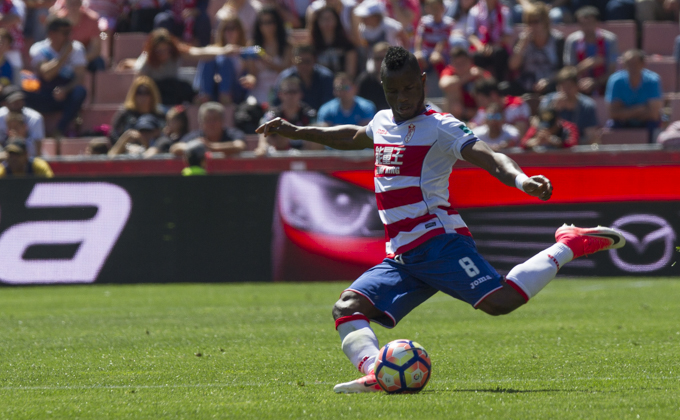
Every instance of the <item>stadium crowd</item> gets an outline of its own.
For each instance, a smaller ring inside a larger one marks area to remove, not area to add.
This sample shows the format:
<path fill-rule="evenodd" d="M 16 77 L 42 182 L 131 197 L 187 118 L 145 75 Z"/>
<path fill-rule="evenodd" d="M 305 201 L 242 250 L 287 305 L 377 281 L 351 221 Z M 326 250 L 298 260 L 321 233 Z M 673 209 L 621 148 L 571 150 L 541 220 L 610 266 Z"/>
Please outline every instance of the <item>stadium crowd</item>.
<path fill-rule="evenodd" d="M 0 176 L 27 174 L 52 176 L 46 157 L 67 154 L 181 158 L 187 160 L 187 174 L 201 174 L 206 153 L 234 155 L 250 149 L 258 159 L 279 152 L 301 153 L 318 145 L 275 137 L 256 137 L 255 127 L 277 116 L 299 125 L 367 124 L 378 110 L 388 108 L 380 83 L 379 68 L 389 45 L 401 45 L 414 52 L 427 76 L 427 101 L 431 107 L 465 120 L 477 136 L 496 149 L 539 151 L 614 142 L 661 143 L 668 148 L 680 145 L 680 102 L 676 95 L 680 41 L 654 33 L 655 24 L 680 34 L 677 23 L 680 6 L 677 0 L 468 0 L 1 0 L 0 17 L 0 160 Z M 663 51 L 649 53 L 639 48 L 651 42 L 665 46 Z"/>

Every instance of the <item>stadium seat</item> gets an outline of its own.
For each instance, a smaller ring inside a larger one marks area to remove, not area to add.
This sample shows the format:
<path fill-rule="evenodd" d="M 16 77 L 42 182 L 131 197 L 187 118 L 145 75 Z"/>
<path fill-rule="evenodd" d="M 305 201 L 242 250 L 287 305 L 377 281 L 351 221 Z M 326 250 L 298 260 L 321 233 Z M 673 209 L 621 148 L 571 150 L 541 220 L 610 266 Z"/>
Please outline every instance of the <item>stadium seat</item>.
<path fill-rule="evenodd" d="M 94 84 L 94 93 L 91 104 L 121 104 L 124 100 L 135 76 L 134 71 L 115 71 L 110 70 L 96 73 Z"/>
<path fill-rule="evenodd" d="M 602 135 L 600 141 L 601 144 L 645 144 L 649 143 L 648 138 L 648 133 L 646 129 L 618 129 L 604 128 L 602 131 Z"/>
<path fill-rule="evenodd" d="M 613 33 L 617 36 L 619 55 L 630 49 L 637 47 L 637 27 L 635 21 L 631 20 L 622 20 L 620 21 L 611 21 L 601 22 L 600 27 Z"/>
<path fill-rule="evenodd" d="M 642 27 L 642 48 L 647 55 L 660 54 L 658 55 L 670 56 L 673 54 L 674 42 L 675 38 L 680 34 L 680 27 L 677 22 L 663 22 L 645 21 Z"/>
<path fill-rule="evenodd" d="M 677 63 L 673 57 L 666 57 L 655 56 L 651 57 L 647 57 L 645 67 L 652 71 L 658 73 L 661 79 L 662 86 L 662 90 L 664 93 L 676 91 L 677 83 Z"/>
<path fill-rule="evenodd" d="M 87 146 L 94 137 L 81 137 L 77 138 L 63 138 L 61 141 L 60 151 L 62 156 L 72 155 L 81 155 L 85 154 Z M 53 138 L 45 138 L 42 143 L 42 155 L 48 157 L 56 156 L 56 140 Z"/>
<path fill-rule="evenodd" d="M 680 121 L 680 93 L 674 93 L 667 96 L 667 105 L 670 109 L 670 122 Z"/>
<path fill-rule="evenodd" d="M 121 104 L 94 104 L 90 105 L 85 105 L 81 111 L 80 116 L 82 120 L 81 131 L 83 133 L 88 133 L 96 131 L 101 125 L 110 125 L 114 114 L 121 108 Z"/>
<path fill-rule="evenodd" d="M 112 66 L 116 66 L 121 60 L 128 58 L 137 58 L 141 53 L 148 36 L 146 33 L 115 33 L 113 40 L 113 47 Z"/>

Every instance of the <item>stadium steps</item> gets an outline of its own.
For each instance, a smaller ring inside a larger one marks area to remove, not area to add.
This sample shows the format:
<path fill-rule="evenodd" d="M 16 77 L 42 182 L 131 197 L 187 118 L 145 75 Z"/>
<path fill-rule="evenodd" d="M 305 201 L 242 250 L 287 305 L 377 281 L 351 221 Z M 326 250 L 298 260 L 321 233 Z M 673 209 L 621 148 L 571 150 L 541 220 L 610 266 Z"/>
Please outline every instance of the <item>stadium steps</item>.
<path fill-rule="evenodd" d="M 649 144 L 648 135 L 648 131 L 645 129 L 621 129 L 603 128 L 600 143 L 606 145 L 610 145 L 615 144 L 620 145 Z"/>
<path fill-rule="evenodd" d="M 642 50 L 648 55 L 653 55 L 672 56 L 673 52 L 675 39 L 680 33 L 680 28 L 677 22 L 658 22 L 648 21 L 643 23 L 642 28 Z"/>

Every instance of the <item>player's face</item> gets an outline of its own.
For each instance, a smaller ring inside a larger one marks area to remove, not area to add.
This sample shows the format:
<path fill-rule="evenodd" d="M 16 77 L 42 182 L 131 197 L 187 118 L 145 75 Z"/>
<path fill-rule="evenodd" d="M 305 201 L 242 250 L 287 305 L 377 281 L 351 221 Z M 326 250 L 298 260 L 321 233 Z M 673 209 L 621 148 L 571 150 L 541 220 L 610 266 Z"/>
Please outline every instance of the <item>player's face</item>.
<path fill-rule="evenodd" d="M 382 84 L 385 94 L 386 99 L 393 113 L 395 121 L 399 122 L 410 119 L 420 114 L 424 110 L 425 86 L 426 75 L 408 67 L 405 67 L 397 71 L 385 70 L 382 79 Z"/>

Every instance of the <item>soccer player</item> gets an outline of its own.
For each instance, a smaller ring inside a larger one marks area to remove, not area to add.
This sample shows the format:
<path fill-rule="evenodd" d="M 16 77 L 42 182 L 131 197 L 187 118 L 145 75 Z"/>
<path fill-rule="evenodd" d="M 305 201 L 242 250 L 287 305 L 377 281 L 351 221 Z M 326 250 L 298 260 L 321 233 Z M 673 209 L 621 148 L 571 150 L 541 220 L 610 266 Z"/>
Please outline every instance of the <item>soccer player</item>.
<path fill-rule="evenodd" d="M 379 111 L 367 126 L 299 127 L 277 118 L 258 127 L 257 132 L 266 135 L 274 133 L 291 138 L 305 140 L 344 150 L 374 147 L 375 157 L 374 184 L 379 212 L 388 238 L 386 259 L 360 276 L 343 294 L 332 309 L 344 353 L 365 376 L 354 381 L 335 385 L 335 393 L 352 393 L 381 391 L 373 372 L 379 345 L 370 321 L 392 328 L 413 309 L 440 290 L 491 315 L 508 314 L 524 304 L 556 276 L 559 268 L 573 259 L 599 251 L 622 247 L 626 241 L 618 231 L 602 227 L 585 229 L 565 225 L 556 230 L 556 243 L 515 268 L 504 278 L 479 254 L 469 231 L 459 214 L 450 207 L 448 181 L 455 160 L 463 159 L 484 169 L 504 183 L 542 200 L 548 200 L 553 192 L 550 181 L 542 175 L 527 177 L 513 160 L 503 154 L 494 152 L 461 122 L 449 114 L 438 114 L 424 105 L 425 74 L 421 72 L 416 57 L 401 47 L 390 47 L 381 66 L 382 84 L 390 109 Z"/>

